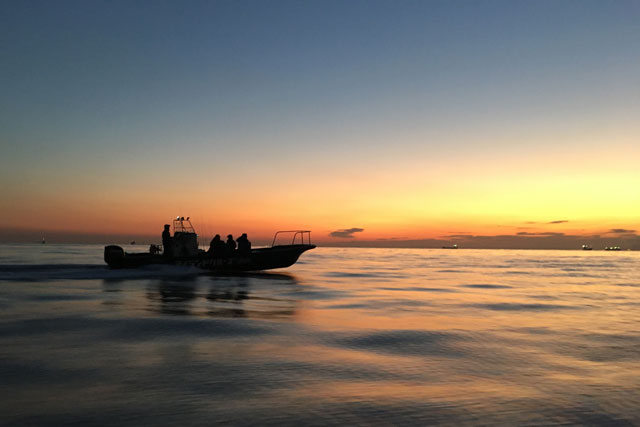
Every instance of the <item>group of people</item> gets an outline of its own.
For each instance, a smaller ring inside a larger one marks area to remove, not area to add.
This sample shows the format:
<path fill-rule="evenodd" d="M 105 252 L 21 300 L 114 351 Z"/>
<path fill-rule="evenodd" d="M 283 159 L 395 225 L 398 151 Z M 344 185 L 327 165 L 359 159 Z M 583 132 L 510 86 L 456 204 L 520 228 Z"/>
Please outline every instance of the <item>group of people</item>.
<path fill-rule="evenodd" d="M 208 253 L 215 257 L 249 256 L 251 252 L 251 243 L 248 239 L 247 234 L 243 233 L 236 241 L 231 234 L 228 235 L 226 242 L 222 242 L 220 235 L 216 234 L 210 243 Z"/>
<path fill-rule="evenodd" d="M 251 243 L 248 239 L 247 234 L 243 233 L 236 241 L 231 234 L 228 235 L 226 242 L 222 242 L 220 235 L 217 233 L 210 243 L 209 250 L 206 252 L 215 258 L 241 256 L 249 256 L 251 253 Z M 163 254 L 171 258 L 174 254 L 175 247 L 174 240 L 170 232 L 170 225 L 166 224 L 162 233 L 162 239 L 164 251 Z M 159 248 L 153 248 L 153 244 L 150 252 L 155 253 L 159 252 Z"/>

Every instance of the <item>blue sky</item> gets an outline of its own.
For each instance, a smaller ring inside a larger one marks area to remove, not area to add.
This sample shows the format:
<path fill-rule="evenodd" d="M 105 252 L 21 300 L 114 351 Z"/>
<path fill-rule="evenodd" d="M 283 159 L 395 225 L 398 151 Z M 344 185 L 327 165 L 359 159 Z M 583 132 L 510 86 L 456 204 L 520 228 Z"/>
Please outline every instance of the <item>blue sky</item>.
<path fill-rule="evenodd" d="M 338 127 L 344 122 L 374 126 L 382 119 L 418 127 L 416 115 L 435 117 L 433 125 L 465 119 L 494 112 L 516 120 L 541 109 L 563 115 L 577 109 L 596 115 L 602 113 L 588 103 L 625 102 L 624 97 L 637 81 L 640 6 L 635 2 L 413 2 L 407 1 L 323 2 L 242 2 L 61 2 L 5 2 L 3 16 L 5 64 L 2 73 L 5 94 L 1 105 L 5 131 L 34 133 L 33 124 L 42 124 L 50 134 L 66 137 L 67 123 L 92 136 L 105 132 L 149 132 L 149 128 L 172 128 L 197 134 L 211 131 L 226 136 L 236 135 L 240 126 L 250 131 L 289 132 L 292 126 L 313 131 Z"/>

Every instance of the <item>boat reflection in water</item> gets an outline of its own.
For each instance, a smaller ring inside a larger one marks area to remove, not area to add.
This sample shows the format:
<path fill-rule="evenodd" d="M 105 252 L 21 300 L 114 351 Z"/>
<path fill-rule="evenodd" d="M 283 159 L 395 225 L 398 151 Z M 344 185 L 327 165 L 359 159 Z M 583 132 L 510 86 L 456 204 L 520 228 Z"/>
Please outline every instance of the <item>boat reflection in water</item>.
<path fill-rule="evenodd" d="M 146 310 L 154 313 L 203 317 L 239 317 L 263 319 L 289 317 L 295 315 L 297 301 L 292 298 L 287 298 L 286 295 L 295 293 L 298 284 L 294 276 L 285 274 L 263 273 L 256 274 L 217 276 L 201 276 L 185 279 L 181 278 L 154 280 L 149 283 L 146 290 L 147 305 Z"/>

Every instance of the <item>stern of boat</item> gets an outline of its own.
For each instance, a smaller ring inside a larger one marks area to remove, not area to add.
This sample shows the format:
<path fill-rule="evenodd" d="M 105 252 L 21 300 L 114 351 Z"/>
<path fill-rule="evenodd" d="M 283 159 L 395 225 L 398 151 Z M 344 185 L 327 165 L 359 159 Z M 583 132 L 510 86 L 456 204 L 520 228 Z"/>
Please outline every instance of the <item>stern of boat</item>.
<path fill-rule="evenodd" d="M 124 263 L 125 255 L 124 249 L 122 247 L 115 245 L 109 245 L 104 247 L 104 259 L 107 264 L 112 268 L 116 268 L 120 267 Z"/>

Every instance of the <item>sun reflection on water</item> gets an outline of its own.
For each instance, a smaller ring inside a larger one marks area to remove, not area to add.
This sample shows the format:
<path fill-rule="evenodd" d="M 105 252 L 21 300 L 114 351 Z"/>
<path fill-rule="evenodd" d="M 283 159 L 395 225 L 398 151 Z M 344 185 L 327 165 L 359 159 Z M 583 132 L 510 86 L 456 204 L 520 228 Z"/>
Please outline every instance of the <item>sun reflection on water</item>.
<path fill-rule="evenodd" d="M 563 251 L 387 250 L 318 248 L 286 272 L 224 276 L 168 272 L 121 272 L 117 277 L 100 268 L 57 270 L 55 279 L 1 280 L 0 373 L 12 392 L 2 392 L 4 421 L 11 423 L 57 421 L 91 423 L 91 414 L 107 413 L 120 423 L 159 422 L 198 423 L 217 419 L 236 424 L 345 423 L 426 424 L 610 424 L 639 423 L 640 347 L 640 257 L 635 253 L 577 253 Z"/>

